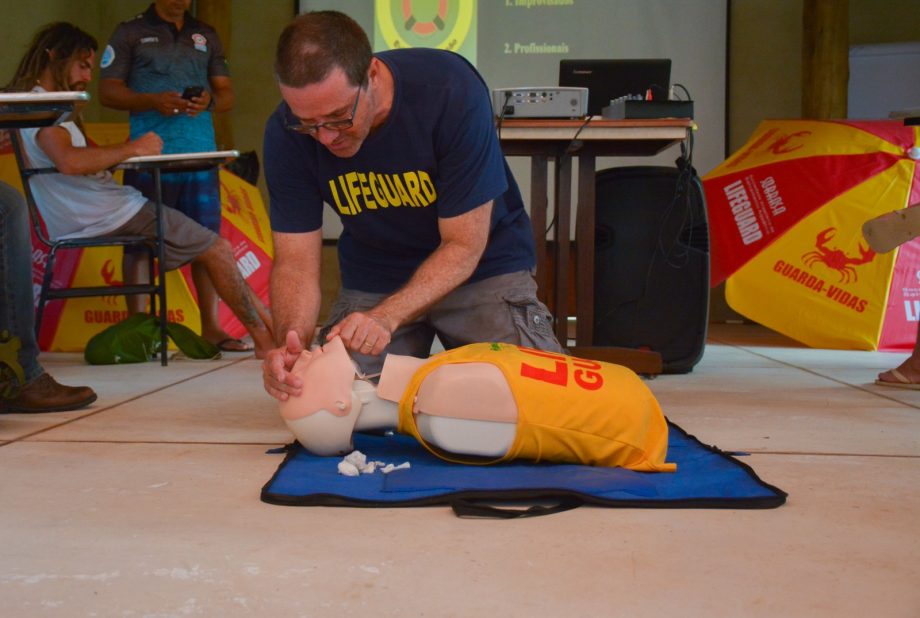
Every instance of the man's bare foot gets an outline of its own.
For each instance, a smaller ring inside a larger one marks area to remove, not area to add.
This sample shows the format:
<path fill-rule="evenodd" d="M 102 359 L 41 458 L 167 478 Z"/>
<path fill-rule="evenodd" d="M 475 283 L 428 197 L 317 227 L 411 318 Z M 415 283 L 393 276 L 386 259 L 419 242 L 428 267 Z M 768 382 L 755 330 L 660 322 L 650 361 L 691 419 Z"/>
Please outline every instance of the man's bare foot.
<path fill-rule="evenodd" d="M 912 356 L 906 360 L 896 368 L 879 374 L 876 383 L 881 384 L 902 386 L 906 388 L 915 387 L 920 388 L 920 359 L 916 359 Z"/>

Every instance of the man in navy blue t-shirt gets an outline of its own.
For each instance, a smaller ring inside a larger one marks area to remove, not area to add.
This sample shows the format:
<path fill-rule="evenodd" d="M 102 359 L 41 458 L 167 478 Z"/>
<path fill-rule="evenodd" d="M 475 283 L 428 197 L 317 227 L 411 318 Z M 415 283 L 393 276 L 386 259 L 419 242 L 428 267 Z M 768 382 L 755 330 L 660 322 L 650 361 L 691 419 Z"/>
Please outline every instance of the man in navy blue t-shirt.
<path fill-rule="evenodd" d="M 300 392 L 301 383 L 288 372 L 302 349 L 312 341 L 320 306 L 320 267 L 324 203 L 341 218 L 343 229 L 337 246 L 343 287 L 317 340 L 319 344 L 338 334 L 364 373 L 378 373 L 386 352 L 428 357 L 435 334 L 447 349 L 479 341 L 506 342 L 559 352 L 563 350 L 553 333 L 550 312 L 536 299 L 534 239 L 519 190 L 499 148 L 487 85 L 472 66 L 458 54 L 433 49 L 403 49 L 373 54 L 365 32 L 351 18 L 334 10 L 301 14 L 281 33 L 275 66 L 283 101 L 269 119 L 265 131 L 264 153 L 275 253 L 271 287 L 273 323 L 279 347 L 268 354 L 263 367 L 266 391 L 281 400 Z"/>

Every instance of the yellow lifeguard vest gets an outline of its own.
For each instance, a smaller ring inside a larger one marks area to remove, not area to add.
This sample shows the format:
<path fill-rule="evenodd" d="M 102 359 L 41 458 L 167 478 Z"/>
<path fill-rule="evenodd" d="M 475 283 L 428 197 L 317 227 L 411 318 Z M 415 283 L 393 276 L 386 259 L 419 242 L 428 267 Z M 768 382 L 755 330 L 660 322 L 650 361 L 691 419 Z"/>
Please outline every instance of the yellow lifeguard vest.
<path fill-rule="evenodd" d="M 668 427 L 658 402 L 642 380 L 630 369 L 617 365 L 531 349 L 504 343 L 479 343 L 461 347 L 435 355 L 413 375 L 399 403 L 399 431 L 413 436 L 432 453 L 446 460 L 468 464 L 486 464 L 522 459 L 626 468 L 639 471 L 660 472 L 677 470 L 675 464 L 665 462 L 668 443 Z M 426 377 L 437 368 L 448 363 L 491 363 L 500 369 L 506 379 L 517 405 L 518 415 L 515 438 L 509 451 L 498 459 L 467 458 L 440 450 L 426 443 L 417 429 L 414 411 L 415 398 Z"/>

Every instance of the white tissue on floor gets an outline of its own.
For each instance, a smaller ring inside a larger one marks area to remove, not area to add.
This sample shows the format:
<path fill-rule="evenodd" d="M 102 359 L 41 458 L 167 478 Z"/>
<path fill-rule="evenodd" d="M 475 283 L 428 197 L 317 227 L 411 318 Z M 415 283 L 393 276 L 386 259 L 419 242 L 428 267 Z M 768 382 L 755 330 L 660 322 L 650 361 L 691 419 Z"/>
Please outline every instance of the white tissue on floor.
<path fill-rule="evenodd" d="M 354 465 L 347 461 L 344 460 L 339 462 L 337 467 L 339 474 L 346 476 L 357 476 L 361 473 Z"/>
<path fill-rule="evenodd" d="M 388 474 L 393 471 L 397 470 L 406 469 L 410 468 L 410 462 L 404 462 L 398 465 L 391 464 L 387 464 L 380 470 L 384 474 Z"/>
<path fill-rule="evenodd" d="M 401 464 L 397 465 L 380 461 L 372 461 L 368 462 L 366 456 L 361 452 L 356 450 L 345 457 L 338 464 L 338 473 L 347 476 L 358 476 L 361 474 L 373 474 L 378 467 L 384 475 L 396 470 L 407 469 L 411 467 L 409 462 L 404 462 Z"/>
<path fill-rule="evenodd" d="M 361 473 L 369 474 L 374 472 L 378 462 L 368 462 L 365 455 L 361 452 L 356 450 L 351 453 L 344 458 L 343 461 L 349 463 Z"/>

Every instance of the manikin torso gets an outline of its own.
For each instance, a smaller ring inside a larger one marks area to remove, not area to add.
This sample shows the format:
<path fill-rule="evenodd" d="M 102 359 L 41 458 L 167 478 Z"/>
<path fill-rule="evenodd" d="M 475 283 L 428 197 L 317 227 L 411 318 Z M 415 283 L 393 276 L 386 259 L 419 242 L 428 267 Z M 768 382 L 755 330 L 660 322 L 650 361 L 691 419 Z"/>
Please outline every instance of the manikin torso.
<path fill-rule="evenodd" d="M 319 455 L 347 454 L 351 449 L 352 431 L 388 429 L 397 427 L 399 403 L 412 376 L 428 360 L 391 354 L 387 356 L 378 385 L 355 376 L 355 369 L 340 339 L 335 338 L 321 348 L 303 352 L 292 369 L 304 382 L 303 394 L 280 403 L 281 415 L 299 442 L 310 451 Z M 414 408 L 417 428 L 427 442 L 447 452 L 488 457 L 499 457 L 507 452 L 514 439 L 518 411 L 510 389 L 500 370 L 489 363 L 465 363 L 440 367 L 429 376 L 416 395 Z"/>

